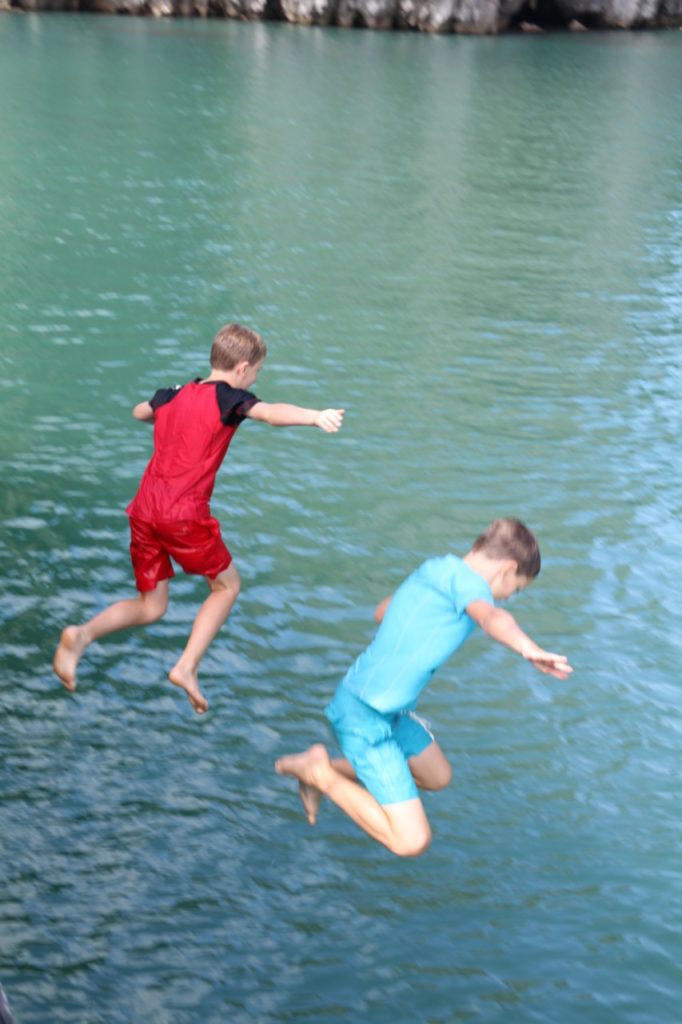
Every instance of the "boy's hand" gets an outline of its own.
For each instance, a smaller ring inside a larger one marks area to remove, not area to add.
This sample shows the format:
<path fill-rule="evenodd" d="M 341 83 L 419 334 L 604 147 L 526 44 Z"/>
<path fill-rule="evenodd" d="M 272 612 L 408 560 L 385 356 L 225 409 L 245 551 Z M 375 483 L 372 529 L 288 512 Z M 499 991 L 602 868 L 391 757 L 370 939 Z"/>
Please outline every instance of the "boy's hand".
<path fill-rule="evenodd" d="M 545 651 L 523 632 L 514 618 L 508 611 L 493 605 L 482 599 L 470 603 L 466 609 L 471 618 L 492 638 L 515 651 L 540 671 L 560 679 L 566 679 L 573 671 L 565 656 Z"/>
<path fill-rule="evenodd" d="M 559 679 L 565 679 L 571 674 L 573 670 L 565 656 L 560 655 L 545 651 L 531 643 L 519 653 L 537 669 L 544 674 L 549 674 Z"/>
<path fill-rule="evenodd" d="M 314 421 L 315 425 L 324 431 L 330 433 L 338 432 L 342 425 L 345 409 L 326 409 L 317 413 Z"/>

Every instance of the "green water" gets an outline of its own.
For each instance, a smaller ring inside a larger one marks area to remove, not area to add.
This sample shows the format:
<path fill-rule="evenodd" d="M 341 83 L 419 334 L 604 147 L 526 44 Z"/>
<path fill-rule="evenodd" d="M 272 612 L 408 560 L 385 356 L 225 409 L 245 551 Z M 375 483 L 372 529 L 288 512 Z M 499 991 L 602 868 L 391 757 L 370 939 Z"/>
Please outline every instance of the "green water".
<path fill-rule="evenodd" d="M 0 620 L 2 624 L 0 826 L 0 977 L 19 1024 L 455 1024 L 680 1024 L 680 760 L 680 436 L 682 231 L 682 33 L 470 39 L 296 29 L 287 26 L 7 15 L 0 19 Z M 421 703 L 456 771 L 452 787 L 425 800 L 436 837 L 419 861 L 395 860 L 327 805 L 314 832 L 304 823 L 292 785 L 272 773 L 274 757 L 328 737 L 320 711 L 341 674 L 371 636 L 371 609 L 427 554 L 461 550 L 498 513 L 524 517 L 540 536 L 545 567 L 537 583 L 511 607 L 542 645 L 568 654 L 576 670 L 569 683 L 549 682 L 511 654 L 477 636 L 440 672 Z M 235 613 L 204 662 L 203 683 L 212 711 L 200 720 L 165 682 L 203 592 L 201 581 L 177 577 L 167 618 L 145 632 L 119 634 L 91 648 L 74 697 L 57 685 L 49 668 L 58 631 L 131 591 L 124 509 L 150 451 L 150 431 L 130 418 L 133 403 L 205 370 L 209 342 L 220 323 L 234 318 L 262 330 L 271 352 L 257 388 L 264 399 L 348 408 L 339 436 L 244 425 L 219 479 L 214 504 L 244 583 Z"/>

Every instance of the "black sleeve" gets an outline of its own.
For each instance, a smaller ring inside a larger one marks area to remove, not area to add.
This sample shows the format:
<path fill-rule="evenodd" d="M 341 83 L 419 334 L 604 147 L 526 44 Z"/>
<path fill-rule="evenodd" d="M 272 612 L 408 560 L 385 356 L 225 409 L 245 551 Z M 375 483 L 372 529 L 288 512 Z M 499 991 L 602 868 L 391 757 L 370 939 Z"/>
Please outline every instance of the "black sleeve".
<path fill-rule="evenodd" d="M 154 411 L 172 400 L 178 394 L 182 387 L 178 386 L 173 388 L 164 388 L 157 390 L 150 400 L 150 405 Z"/>
<path fill-rule="evenodd" d="M 249 410 L 261 400 L 256 395 L 246 390 L 231 387 L 227 384 L 222 382 L 217 385 L 216 394 L 222 423 L 227 426 L 238 425 L 246 416 Z"/>

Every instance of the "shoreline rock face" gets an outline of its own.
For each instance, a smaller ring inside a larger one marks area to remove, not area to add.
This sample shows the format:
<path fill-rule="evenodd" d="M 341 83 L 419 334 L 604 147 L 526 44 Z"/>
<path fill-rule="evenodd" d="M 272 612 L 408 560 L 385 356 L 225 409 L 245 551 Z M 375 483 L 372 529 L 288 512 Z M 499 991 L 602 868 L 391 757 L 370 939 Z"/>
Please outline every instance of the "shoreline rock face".
<path fill-rule="evenodd" d="M 434 33 L 452 33 L 486 35 L 509 31 L 540 31 L 544 29 L 614 29 L 669 28 L 682 27 L 682 0 L 0 0 L 0 11 L 23 11 L 28 12 L 71 11 L 158 17 L 209 17 L 259 21 L 278 20 L 300 25 L 362 27 L 379 30 L 398 29 Z"/>

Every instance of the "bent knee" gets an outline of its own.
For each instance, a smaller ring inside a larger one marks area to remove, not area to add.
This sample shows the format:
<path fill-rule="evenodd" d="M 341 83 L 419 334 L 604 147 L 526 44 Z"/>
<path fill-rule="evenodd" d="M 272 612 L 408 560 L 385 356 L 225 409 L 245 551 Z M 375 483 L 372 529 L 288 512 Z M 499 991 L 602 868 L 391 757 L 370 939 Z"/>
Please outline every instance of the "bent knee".
<path fill-rule="evenodd" d="M 408 836 L 403 836 L 395 839 L 391 847 L 392 852 L 401 857 L 417 857 L 424 853 L 431 846 L 432 836 L 430 828 L 426 828 L 412 833 Z"/>
<path fill-rule="evenodd" d="M 230 593 L 235 599 L 238 595 L 241 588 L 241 580 L 238 572 L 233 563 L 227 569 L 214 578 L 208 578 L 209 586 L 212 591 L 217 591 Z"/>
<path fill-rule="evenodd" d="M 145 624 L 151 624 L 164 616 L 168 606 L 168 597 L 162 597 L 164 598 L 148 599 L 144 600 L 144 618 Z"/>

